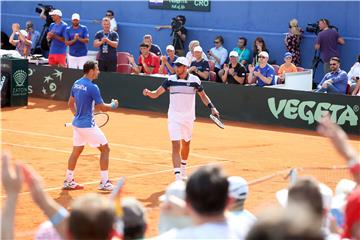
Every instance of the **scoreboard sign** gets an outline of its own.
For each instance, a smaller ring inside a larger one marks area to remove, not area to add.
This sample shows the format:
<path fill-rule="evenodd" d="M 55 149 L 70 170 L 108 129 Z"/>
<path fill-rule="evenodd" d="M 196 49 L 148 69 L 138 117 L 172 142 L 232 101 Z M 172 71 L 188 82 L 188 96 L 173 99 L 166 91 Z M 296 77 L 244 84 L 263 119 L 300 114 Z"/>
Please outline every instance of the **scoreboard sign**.
<path fill-rule="evenodd" d="M 210 0 L 149 0 L 149 8 L 153 9 L 174 10 L 180 10 L 197 11 L 210 12 Z"/>

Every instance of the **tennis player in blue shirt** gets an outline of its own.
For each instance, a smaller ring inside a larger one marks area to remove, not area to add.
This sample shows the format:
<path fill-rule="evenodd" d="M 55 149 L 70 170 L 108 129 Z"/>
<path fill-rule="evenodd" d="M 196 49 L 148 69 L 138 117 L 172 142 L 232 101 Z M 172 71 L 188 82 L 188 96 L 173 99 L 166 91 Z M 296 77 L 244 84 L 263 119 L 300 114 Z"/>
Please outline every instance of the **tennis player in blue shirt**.
<path fill-rule="evenodd" d="M 73 126 L 73 149 L 68 161 L 68 168 L 66 174 L 66 179 L 64 183 L 63 189 L 68 190 L 77 190 L 85 187 L 75 182 L 74 177 L 74 172 L 77 160 L 82 152 L 86 143 L 87 143 L 92 147 L 96 147 L 101 151 L 100 158 L 101 180 L 98 189 L 106 191 L 113 191 L 113 186 L 109 179 L 108 175 L 109 153 L 110 151 L 107 139 L 99 127 L 95 124 L 94 115 L 94 109 L 104 112 L 118 107 L 118 100 L 112 100 L 112 103 L 105 104 L 102 98 L 98 86 L 93 82 L 98 76 L 100 72 L 96 61 L 87 61 L 83 67 L 84 76 L 75 82 L 72 87 L 68 103 L 70 109 L 74 116 L 72 124 Z"/>

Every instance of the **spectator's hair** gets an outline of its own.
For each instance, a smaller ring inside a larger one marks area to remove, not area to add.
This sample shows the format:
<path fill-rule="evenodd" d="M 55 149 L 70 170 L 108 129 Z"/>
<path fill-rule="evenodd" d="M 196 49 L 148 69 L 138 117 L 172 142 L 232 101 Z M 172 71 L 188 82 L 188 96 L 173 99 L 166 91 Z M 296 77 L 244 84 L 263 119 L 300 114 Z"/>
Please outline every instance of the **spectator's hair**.
<path fill-rule="evenodd" d="M 288 196 L 288 204 L 293 204 L 291 203 L 300 204 L 304 204 L 309 207 L 313 214 L 320 218 L 324 217 L 323 216 L 323 210 L 324 204 L 323 206 L 322 196 L 319 188 L 319 184 L 313 178 L 307 177 L 308 178 L 303 178 L 298 180 L 295 185 L 294 185 L 289 189 Z"/>
<path fill-rule="evenodd" d="M 97 61 L 89 60 L 87 61 L 86 61 L 83 67 L 83 73 L 86 74 L 90 72 L 90 70 L 94 70 L 98 64 L 98 62 Z"/>
<path fill-rule="evenodd" d="M 200 46 L 200 42 L 197 40 L 192 40 L 189 44 L 189 50 L 191 51 L 194 47 L 194 45 Z"/>
<path fill-rule="evenodd" d="M 290 31 L 295 35 L 301 35 L 301 32 L 299 27 L 298 26 L 298 20 L 296 19 L 292 19 L 291 21 L 290 19 L 289 25 Z"/>
<path fill-rule="evenodd" d="M 114 12 L 111 10 L 109 10 L 105 11 L 111 13 L 112 16 L 114 16 Z"/>
<path fill-rule="evenodd" d="M 336 57 L 332 57 L 331 56 L 330 61 L 335 61 L 339 63 L 340 65 L 341 61 L 340 63 L 340 58 Z"/>
<path fill-rule="evenodd" d="M 330 24 L 330 23 L 328 19 L 324 18 L 323 18 L 319 20 L 319 22 L 321 21 L 324 22 L 328 27 Z"/>
<path fill-rule="evenodd" d="M 258 37 L 254 40 L 253 47 L 253 51 L 256 52 L 257 52 L 256 42 L 261 42 L 263 45 L 263 50 L 261 51 L 268 51 L 266 45 L 266 44 L 263 38 L 262 37 Z"/>
<path fill-rule="evenodd" d="M 141 43 L 140 46 L 140 48 L 143 47 L 149 48 L 150 46 L 149 45 L 145 43 Z"/>
<path fill-rule="evenodd" d="M 224 38 L 220 35 L 218 36 L 217 37 L 216 35 L 215 40 L 219 40 L 221 43 L 222 45 L 224 42 Z"/>
<path fill-rule="evenodd" d="M 186 17 L 182 15 L 177 15 L 176 18 L 179 18 L 182 22 L 183 25 L 185 25 L 186 21 Z"/>
<path fill-rule="evenodd" d="M 215 216 L 223 213 L 227 203 L 228 195 L 228 190 L 229 184 L 226 176 L 223 172 L 221 168 L 217 166 L 205 166 L 200 168 L 190 176 L 186 186 L 186 201 L 190 204 L 194 211 L 200 215 L 207 216 Z"/>
<path fill-rule="evenodd" d="M 109 199 L 100 196 L 96 194 L 87 194 L 87 195 L 80 197 L 73 202 L 72 206 L 72 210 L 69 219 L 69 230 L 70 234 L 73 239 L 110 239 L 110 236 L 113 230 L 113 226 L 115 222 L 115 210 L 113 205 Z"/>
<path fill-rule="evenodd" d="M 148 34 L 145 34 L 143 37 L 143 39 L 150 39 L 152 42 L 152 35 Z"/>
<path fill-rule="evenodd" d="M 103 17 L 102 19 L 103 23 L 105 21 L 106 22 L 110 22 L 110 19 L 107 17 Z"/>
<path fill-rule="evenodd" d="M 244 42 L 244 46 L 248 45 L 247 44 L 247 38 L 243 37 L 239 37 L 239 40 L 243 40 Z"/>

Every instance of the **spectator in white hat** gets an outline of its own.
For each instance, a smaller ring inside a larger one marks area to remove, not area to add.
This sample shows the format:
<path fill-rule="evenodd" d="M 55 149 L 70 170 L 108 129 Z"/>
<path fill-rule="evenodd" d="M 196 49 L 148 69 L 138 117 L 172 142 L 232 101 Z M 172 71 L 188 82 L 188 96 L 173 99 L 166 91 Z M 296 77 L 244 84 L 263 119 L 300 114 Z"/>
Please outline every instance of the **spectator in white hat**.
<path fill-rule="evenodd" d="M 89 42 L 89 35 L 88 30 L 86 26 L 80 24 L 80 16 L 77 12 L 72 15 L 72 25 L 66 28 L 65 35 L 65 42 L 67 46 L 69 46 L 68 64 L 68 68 L 83 69 L 83 66 L 88 59 L 87 54 L 88 50 L 87 45 Z"/>
<path fill-rule="evenodd" d="M 49 14 L 52 18 L 54 22 L 49 26 L 49 31 L 47 35 L 47 40 L 52 43 L 50 43 L 50 48 L 48 60 L 50 65 L 55 66 L 67 67 L 66 60 L 66 52 L 65 35 L 65 31 L 68 25 L 63 21 L 62 20 L 62 13 L 60 10 L 56 9 L 52 11 Z"/>
<path fill-rule="evenodd" d="M 224 83 L 228 84 L 244 84 L 245 82 L 246 76 L 246 72 L 247 72 L 246 68 L 243 64 L 239 62 L 239 57 L 238 52 L 234 51 L 231 51 L 229 55 L 229 60 L 230 58 L 229 64 L 224 64 L 223 69 L 220 70 L 218 74 Z"/>
<path fill-rule="evenodd" d="M 161 63 L 159 70 L 159 74 L 164 73 L 164 69 L 166 69 L 166 73 L 169 75 L 175 74 L 175 62 L 178 57 L 179 56 L 175 55 L 175 50 L 174 46 L 170 45 L 169 44 L 166 48 L 167 56 L 162 56 L 160 57 Z"/>
<path fill-rule="evenodd" d="M 31 45 L 32 45 L 31 36 L 29 39 L 28 32 L 24 30 L 20 30 L 20 26 L 18 23 L 14 23 L 13 25 L 12 23 L 12 34 L 10 35 L 9 42 L 11 44 L 14 46 L 16 46 L 16 50 L 20 53 L 21 56 L 27 57 L 30 53 Z"/>
<path fill-rule="evenodd" d="M 275 83 L 275 72 L 273 67 L 269 64 L 268 65 L 269 55 L 266 51 L 263 51 L 258 54 L 259 63 L 257 66 L 249 65 L 249 69 L 248 80 L 249 83 L 256 83 L 256 86 L 263 87 L 269 85 L 274 85 Z"/>
<path fill-rule="evenodd" d="M 189 68 L 188 72 L 193 74 L 197 76 L 202 81 L 208 81 L 209 79 L 209 74 L 210 68 L 209 64 L 207 60 L 203 59 L 203 50 L 200 46 L 196 46 L 193 51 L 194 53 L 195 60 L 191 62 L 190 68 Z"/>

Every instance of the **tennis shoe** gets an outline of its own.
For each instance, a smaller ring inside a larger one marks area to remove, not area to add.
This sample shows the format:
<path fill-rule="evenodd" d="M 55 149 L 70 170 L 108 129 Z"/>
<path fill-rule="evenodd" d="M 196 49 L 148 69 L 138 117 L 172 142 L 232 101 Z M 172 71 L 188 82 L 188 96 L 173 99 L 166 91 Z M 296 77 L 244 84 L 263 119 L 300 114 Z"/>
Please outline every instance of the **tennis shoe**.
<path fill-rule="evenodd" d="M 70 182 L 66 180 L 64 181 L 63 190 L 79 190 L 84 189 L 84 186 L 79 184 L 76 182 L 75 181 L 73 178 Z"/>
<path fill-rule="evenodd" d="M 114 187 L 110 180 L 108 180 L 104 183 L 100 182 L 100 184 L 98 188 L 98 190 L 105 191 L 113 191 Z"/>

